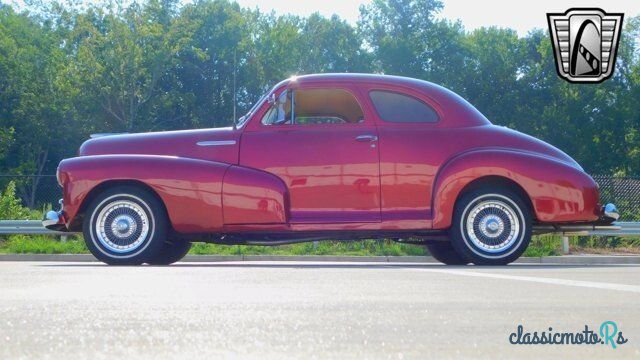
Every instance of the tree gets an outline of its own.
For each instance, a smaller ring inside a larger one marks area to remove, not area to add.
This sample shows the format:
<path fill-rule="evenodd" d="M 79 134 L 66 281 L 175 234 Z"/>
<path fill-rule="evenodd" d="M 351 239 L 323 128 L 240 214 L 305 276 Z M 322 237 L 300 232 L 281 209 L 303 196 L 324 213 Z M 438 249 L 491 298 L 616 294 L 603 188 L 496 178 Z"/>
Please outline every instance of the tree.
<path fill-rule="evenodd" d="M 0 94 L 0 127 L 4 136 L 12 138 L 12 142 L 3 144 L 5 156 L 0 166 L 0 172 L 35 176 L 19 182 L 19 194 L 30 207 L 34 205 L 40 178 L 37 175 L 54 172 L 58 159 L 68 155 L 65 144 L 76 135 L 69 104 L 72 100 L 68 95 L 59 76 L 65 65 L 64 54 L 59 46 L 60 40 L 52 29 L 46 24 L 38 23 L 24 14 L 16 14 L 10 7 L 2 6 L 0 10 Z M 50 161 L 55 158 L 55 163 Z"/>
<path fill-rule="evenodd" d="M 358 24 L 360 32 L 367 44 L 371 49 L 378 66 L 384 73 L 425 78 L 425 73 L 429 71 L 429 65 L 432 58 L 432 49 L 429 45 L 429 40 L 434 38 L 434 16 L 443 8 L 443 4 L 437 0 L 374 0 L 371 4 L 360 8 L 361 18 Z"/>
<path fill-rule="evenodd" d="M 316 13 L 302 21 L 299 42 L 301 49 L 300 65 L 299 69 L 301 73 L 348 72 L 371 72 L 370 57 L 362 47 L 362 42 L 355 29 L 335 14 L 330 18 L 325 18 Z"/>

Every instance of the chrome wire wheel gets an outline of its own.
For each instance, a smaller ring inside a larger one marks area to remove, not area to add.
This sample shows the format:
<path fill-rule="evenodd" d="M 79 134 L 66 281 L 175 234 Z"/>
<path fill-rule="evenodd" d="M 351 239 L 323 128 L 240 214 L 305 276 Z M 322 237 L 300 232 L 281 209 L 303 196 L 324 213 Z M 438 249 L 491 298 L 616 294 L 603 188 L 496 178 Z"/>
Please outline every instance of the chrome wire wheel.
<path fill-rule="evenodd" d="M 83 222 L 83 233 L 86 245 L 90 252 L 99 260 L 110 265 L 139 265 L 156 257 L 162 250 L 167 238 L 170 225 L 164 204 L 151 190 L 145 189 L 138 185 L 123 184 L 111 186 L 103 190 L 95 196 L 87 206 Z"/>
<path fill-rule="evenodd" d="M 508 197 L 496 193 L 481 195 L 469 202 L 462 212 L 463 216 L 460 220 L 460 229 L 462 237 L 466 240 L 467 247 L 474 253 L 484 258 L 504 258 L 518 250 L 528 230 L 521 207 Z"/>
<path fill-rule="evenodd" d="M 523 253 L 530 242 L 532 233 L 532 211 L 525 196 L 505 186 L 500 187 L 495 185 L 491 186 L 485 185 L 463 193 L 456 202 L 452 226 L 449 232 L 452 247 L 461 258 L 476 265 L 505 265 L 514 261 Z"/>
<path fill-rule="evenodd" d="M 491 253 L 503 252 L 513 246 L 520 234 L 520 223 L 517 215 L 514 209 L 503 201 L 495 200 L 487 200 L 479 203 L 470 209 L 465 228 L 468 236 L 475 246 L 484 251 Z"/>
<path fill-rule="evenodd" d="M 150 221 L 146 211 L 141 205 L 131 200 L 120 199 L 106 204 L 96 216 L 94 232 L 98 240 L 106 250 L 121 254 L 133 252 L 143 245 L 148 237 L 150 229 Z"/>

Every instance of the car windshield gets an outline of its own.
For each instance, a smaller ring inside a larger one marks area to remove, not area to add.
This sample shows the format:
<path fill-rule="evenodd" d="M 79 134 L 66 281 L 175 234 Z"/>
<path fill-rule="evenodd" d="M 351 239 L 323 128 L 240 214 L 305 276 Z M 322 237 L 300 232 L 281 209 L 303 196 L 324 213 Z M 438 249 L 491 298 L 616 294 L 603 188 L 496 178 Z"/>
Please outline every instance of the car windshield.
<path fill-rule="evenodd" d="M 243 127 L 251 116 L 262 104 L 266 99 L 268 94 L 268 92 L 264 94 L 260 97 L 260 98 L 248 112 L 244 115 L 239 118 L 236 123 L 236 127 L 239 128 Z"/>

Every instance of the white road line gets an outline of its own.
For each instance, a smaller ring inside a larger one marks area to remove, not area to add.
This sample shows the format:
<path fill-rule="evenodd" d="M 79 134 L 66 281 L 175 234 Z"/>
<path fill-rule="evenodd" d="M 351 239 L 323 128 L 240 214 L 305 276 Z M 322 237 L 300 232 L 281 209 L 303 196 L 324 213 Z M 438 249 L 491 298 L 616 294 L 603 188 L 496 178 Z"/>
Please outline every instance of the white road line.
<path fill-rule="evenodd" d="M 525 276 L 507 275 L 491 273 L 479 272 L 460 270 L 428 269 L 424 267 L 419 269 L 408 269 L 414 271 L 431 272 L 474 277 L 479 277 L 509 280 L 524 281 L 548 284 L 581 287 L 631 292 L 636 293 L 640 293 L 640 286 L 622 284 L 598 282 L 571 280 L 555 278 L 548 278 Z"/>

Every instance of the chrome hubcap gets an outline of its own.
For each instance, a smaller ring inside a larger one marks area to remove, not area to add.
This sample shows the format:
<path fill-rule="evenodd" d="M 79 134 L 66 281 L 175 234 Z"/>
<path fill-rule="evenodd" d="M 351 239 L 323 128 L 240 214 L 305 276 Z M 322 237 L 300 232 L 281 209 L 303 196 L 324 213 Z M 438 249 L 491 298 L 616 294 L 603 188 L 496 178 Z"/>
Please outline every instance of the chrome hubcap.
<path fill-rule="evenodd" d="M 137 225 L 136 220 L 132 216 L 125 214 L 116 217 L 112 222 L 111 227 L 113 234 L 117 237 L 121 239 L 126 238 L 130 236 L 137 231 Z"/>
<path fill-rule="evenodd" d="M 499 200 L 486 200 L 478 203 L 472 207 L 467 218 L 465 229 L 468 236 L 471 241 L 477 248 L 490 253 L 502 252 L 512 247 L 517 241 L 521 234 L 521 230 L 520 222 L 515 210 L 511 206 L 504 202 Z"/>
<path fill-rule="evenodd" d="M 135 202 L 128 200 L 118 200 L 109 204 L 102 209 L 98 215 L 95 225 L 95 232 L 98 239 L 103 246 L 109 250 L 114 252 L 121 253 L 131 252 L 141 246 L 146 239 L 150 229 L 148 216 L 141 206 Z"/>

